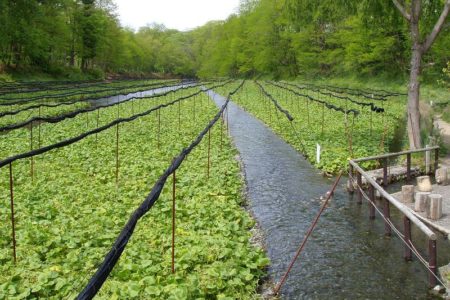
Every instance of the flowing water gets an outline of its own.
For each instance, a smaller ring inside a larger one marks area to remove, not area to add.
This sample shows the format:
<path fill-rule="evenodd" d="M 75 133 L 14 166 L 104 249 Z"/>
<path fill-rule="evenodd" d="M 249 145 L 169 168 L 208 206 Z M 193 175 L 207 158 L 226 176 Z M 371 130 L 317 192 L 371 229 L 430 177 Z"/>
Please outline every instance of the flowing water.
<path fill-rule="evenodd" d="M 187 84 L 182 84 L 168 87 L 158 88 L 148 90 L 139 92 L 135 92 L 124 95 L 115 95 L 97 99 L 90 101 L 91 106 L 96 107 L 116 103 L 125 101 L 134 97 L 148 97 L 157 94 L 165 93 L 166 92 L 179 89 L 183 87 L 192 86 L 194 83 L 185 83 Z"/>
<path fill-rule="evenodd" d="M 281 291 L 282 299 L 428 299 L 428 275 L 424 266 L 416 259 L 412 262 L 403 262 L 403 245 L 397 237 L 384 237 L 384 224 L 378 215 L 375 221 L 368 220 L 368 204 L 359 205 L 344 189 L 345 179 L 343 178 L 330 205 L 325 211 L 304 250 L 291 272 Z M 231 136 L 241 156 L 246 177 L 250 209 L 263 230 L 268 257 L 272 260 L 268 271 L 272 281 L 277 282 L 281 278 L 321 205 L 319 197 L 324 195 L 332 186 L 334 179 L 324 178 L 318 170 L 313 167 L 293 148 L 278 137 L 260 121 L 230 102 L 228 116 Z M 438 240 L 438 261 L 440 266 L 450 261 L 449 241 Z M 427 242 L 422 234 L 413 229 L 413 239 L 423 254 L 427 246 Z M 225 98 L 210 91 L 209 95 L 213 98 L 217 105 L 223 105 Z M 392 211 L 393 222 L 400 226 L 401 219 L 397 212 Z"/>

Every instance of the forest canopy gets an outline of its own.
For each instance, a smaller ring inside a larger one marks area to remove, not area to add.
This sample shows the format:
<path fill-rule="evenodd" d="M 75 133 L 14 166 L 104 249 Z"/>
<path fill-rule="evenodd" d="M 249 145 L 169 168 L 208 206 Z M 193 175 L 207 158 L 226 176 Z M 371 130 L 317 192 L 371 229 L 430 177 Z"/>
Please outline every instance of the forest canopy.
<path fill-rule="evenodd" d="M 409 67 L 411 44 L 408 25 L 391 1 L 379 0 L 346 1 L 342 0 L 309 1 L 305 0 L 242 0 L 238 12 L 224 21 L 213 21 L 193 30 L 184 32 L 170 29 L 161 24 L 150 24 L 137 30 L 124 27 L 119 22 L 114 2 L 110 0 L 0 0 L 0 71 L 13 72 L 36 70 L 58 76 L 68 76 L 82 72 L 98 76 L 108 73 L 161 73 L 187 77 L 252 77 L 264 75 L 276 78 L 285 78 L 299 76 L 381 76 L 406 78 Z M 442 71 L 450 60 L 450 26 L 446 25 L 430 51 L 424 58 L 423 72 L 424 78 L 443 81 L 446 77 Z M 443 1 L 423 0 L 423 15 L 420 26 L 425 29 L 431 27 L 439 16 Z"/>

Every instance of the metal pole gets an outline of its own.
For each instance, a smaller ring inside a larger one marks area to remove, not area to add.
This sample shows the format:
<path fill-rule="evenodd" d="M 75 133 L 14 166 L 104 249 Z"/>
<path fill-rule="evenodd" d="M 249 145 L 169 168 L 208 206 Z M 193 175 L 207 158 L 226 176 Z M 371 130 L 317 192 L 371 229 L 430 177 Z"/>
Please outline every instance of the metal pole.
<path fill-rule="evenodd" d="M 322 116 L 321 131 L 322 136 L 324 133 L 324 113 L 325 105 L 323 102 L 322 107 Z"/>
<path fill-rule="evenodd" d="M 12 163 L 10 163 L 9 165 L 9 169 L 10 189 L 10 204 L 11 214 L 12 232 L 13 252 L 14 265 L 15 264 L 16 264 L 17 259 L 16 252 L 16 242 L 15 223 L 14 204 L 14 199 L 13 182 L 14 184 L 13 178 Z"/>
<path fill-rule="evenodd" d="M 40 126 L 41 120 L 39 120 L 38 123 L 38 145 L 40 149 L 41 147 L 41 124 Z M 39 107 L 39 118 L 41 118 L 41 107 Z"/>
<path fill-rule="evenodd" d="M 211 130 L 212 129 L 208 130 L 208 153 L 207 170 L 207 177 L 209 180 L 210 170 L 210 160 L 211 144 Z"/>
<path fill-rule="evenodd" d="M 98 109 L 97 108 L 97 113 L 96 124 L 96 128 L 100 127 L 99 126 L 99 114 L 100 110 Z M 98 134 L 96 133 L 96 144 L 98 140 L 98 136 L 97 136 Z"/>
<path fill-rule="evenodd" d="M 406 261 L 411 261 L 412 259 L 412 252 L 410 248 L 412 243 L 411 240 L 411 222 L 409 218 L 405 216 L 404 217 L 404 232 L 405 240 L 407 244 L 405 247 L 405 252 L 404 257 Z"/>
<path fill-rule="evenodd" d="M 181 132 L 181 101 L 179 101 L 178 104 L 178 130 L 180 134 Z"/>
<path fill-rule="evenodd" d="M 32 183 L 34 182 L 34 157 L 33 155 L 30 159 L 30 164 L 31 162 L 30 168 L 30 172 Z M 33 148 L 33 122 L 31 123 L 30 134 L 30 149 L 32 152 Z"/>
<path fill-rule="evenodd" d="M 171 270 L 172 268 L 172 273 L 175 273 L 175 231 L 176 227 L 175 229 L 176 222 L 175 224 L 176 216 L 176 172 L 174 169 L 173 176 L 172 189 L 173 187 L 172 194 L 172 265 Z"/>
<path fill-rule="evenodd" d="M 160 149 L 160 136 L 161 122 L 160 113 L 160 109 L 157 110 L 158 120 L 158 135 L 157 133 L 158 138 L 157 139 L 158 149 Z M 194 118 L 195 120 L 195 117 Z"/>
<path fill-rule="evenodd" d="M 220 130 L 221 134 L 220 141 L 220 150 L 222 150 L 223 142 L 223 124 L 224 122 L 223 117 L 223 113 L 222 111 L 221 118 L 221 123 L 220 121 L 221 126 Z"/>
<path fill-rule="evenodd" d="M 340 173 L 334 184 L 332 188 L 329 192 L 319 211 L 308 230 L 304 238 L 293 259 L 289 265 L 287 270 L 284 274 L 279 283 L 275 286 L 274 290 L 273 291 L 276 296 L 279 292 L 282 286 L 286 280 L 294 264 L 298 258 L 302 251 L 305 245 L 313 231 L 319 220 L 319 219 L 323 212 L 325 210 L 330 199 L 333 195 L 338 183 L 339 182 L 342 175 L 342 173 Z"/>
<path fill-rule="evenodd" d="M 116 179 L 116 185 L 118 185 L 119 167 L 119 124 L 117 124 L 116 127 L 116 173 L 115 171 Z"/>
<path fill-rule="evenodd" d="M 436 286 L 437 282 L 436 278 L 437 274 L 437 247 L 436 240 L 431 240 L 430 238 L 429 243 L 429 267 L 431 271 L 429 275 L 429 279 L 430 287 L 432 288 Z"/>
<path fill-rule="evenodd" d="M 374 220 L 375 218 L 375 191 L 373 185 L 369 184 L 369 197 L 371 201 L 370 200 L 369 207 L 369 218 L 370 220 Z"/>

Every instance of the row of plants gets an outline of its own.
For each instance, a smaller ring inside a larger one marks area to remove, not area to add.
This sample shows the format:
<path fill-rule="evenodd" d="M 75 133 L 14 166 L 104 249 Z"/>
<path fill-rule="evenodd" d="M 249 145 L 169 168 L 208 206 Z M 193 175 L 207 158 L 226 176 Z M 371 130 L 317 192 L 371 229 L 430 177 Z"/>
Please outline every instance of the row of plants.
<path fill-rule="evenodd" d="M 148 79 L 144 80 L 122 80 L 110 82 L 104 82 L 80 84 L 74 83 L 69 83 L 59 86 L 59 85 L 47 88 L 36 88 L 32 86 L 28 87 L 27 85 L 21 87 L 16 90 L 0 92 L 0 101 L 31 100 L 39 100 L 42 98 L 49 98 L 71 96 L 69 95 L 74 94 L 86 96 L 90 94 L 94 94 L 98 92 L 112 90 L 118 90 L 128 88 L 133 88 L 145 85 L 169 82 L 175 83 L 179 80 L 163 80 Z"/>
<path fill-rule="evenodd" d="M 145 101 L 149 98 L 172 93 L 181 89 L 195 89 L 199 84 L 190 84 L 188 85 L 162 85 L 150 87 L 143 92 L 137 92 L 131 91 L 112 96 L 108 96 L 103 98 L 97 98 L 71 101 L 49 104 L 38 104 L 26 107 L 15 111 L 11 111 L 4 113 L 0 113 L 0 132 L 8 131 L 22 127 L 29 126 L 31 122 L 37 123 L 42 122 L 56 122 L 58 118 L 65 117 L 72 114 L 83 113 L 100 109 L 104 109 L 111 106 L 116 106 L 120 102 L 128 102 L 132 101 L 136 106 L 140 106 L 141 102 Z M 47 118 L 55 120 L 53 121 L 47 119 Z"/>
<path fill-rule="evenodd" d="M 376 104 L 383 106 L 385 112 L 379 113 L 373 112 L 370 106 L 362 106 L 352 102 L 329 95 L 323 95 L 313 90 L 302 90 L 301 93 L 348 111 L 358 111 L 360 114 L 348 114 L 331 109 L 327 109 L 326 105 L 300 97 L 286 89 L 267 83 L 259 82 L 266 91 L 295 119 L 291 122 L 276 108 L 274 104 L 262 91 L 255 82 L 248 81 L 232 100 L 262 121 L 284 139 L 307 157 L 311 163 L 325 172 L 334 174 L 347 168 L 349 159 L 374 155 L 388 151 L 393 144 L 399 142 L 394 139 L 394 132 L 403 119 L 405 100 L 403 96 L 392 97 L 387 101 Z M 351 98 L 361 102 L 372 103 L 370 99 L 348 95 Z M 320 163 L 316 156 L 317 144 L 321 147 Z M 377 163 L 370 162 L 363 167 L 370 168 L 375 167 Z"/>
<path fill-rule="evenodd" d="M 31 159 L 13 162 L 14 190 L 16 216 L 17 264 L 12 261 L 11 223 L 9 218 L 0 224 L 0 299 L 75 298 L 95 271 L 130 215 L 143 200 L 156 180 L 179 152 L 191 142 L 218 110 L 208 96 L 202 93 L 129 123 L 125 123 L 69 146 L 35 157 L 33 163 L 33 180 L 30 173 Z M 253 299 L 257 297 L 255 289 L 268 261 L 262 250 L 250 244 L 250 229 L 255 223 L 242 207 L 244 200 L 241 194 L 242 186 L 238 163 L 233 157 L 237 154 L 226 135 L 224 125 L 220 122 L 213 127 L 210 136 L 210 171 L 208 176 L 208 142 L 207 138 L 191 153 L 176 174 L 176 230 L 175 273 L 171 273 L 171 246 L 172 182 L 167 182 L 157 203 L 139 224 L 124 253 L 98 295 L 97 299 L 186 299 L 207 298 L 230 299 Z M 50 144 L 96 126 L 92 121 L 88 126 L 84 115 L 56 124 L 42 124 L 42 144 Z M 9 171 L 3 167 L 0 171 L 0 214 L 9 217 Z M 7 133 L 15 136 L 18 143 L 0 140 L 2 158 L 24 150 L 20 140 L 28 135 L 25 129 Z M 171 95 L 144 102 L 140 109 L 144 111 L 149 108 L 173 100 Z M 117 118 L 117 108 L 102 109 L 100 125 Z M 120 108 L 120 117 L 129 116 L 139 109 L 131 103 L 124 103 Z M 116 184 L 116 154 L 119 158 L 118 179 Z M 190 91 L 179 91 L 176 96 L 188 95 Z M 119 133 L 119 147 L 116 146 L 117 129 Z M 225 86 L 224 91 L 230 91 L 233 86 Z"/>

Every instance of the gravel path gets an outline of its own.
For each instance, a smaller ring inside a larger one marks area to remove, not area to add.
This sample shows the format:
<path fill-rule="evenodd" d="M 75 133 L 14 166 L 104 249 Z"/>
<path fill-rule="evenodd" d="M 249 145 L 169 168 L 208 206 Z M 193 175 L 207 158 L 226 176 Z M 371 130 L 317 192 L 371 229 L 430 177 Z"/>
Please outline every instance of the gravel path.
<path fill-rule="evenodd" d="M 450 149 L 450 124 L 446 122 L 441 119 L 441 116 L 437 116 L 437 117 L 434 122 L 435 127 L 440 129 L 442 139 L 447 147 L 447 149 Z M 442 158 L 442 163 L 447 166 L 450 166 L 450 152 L 443 160 Z"/>

